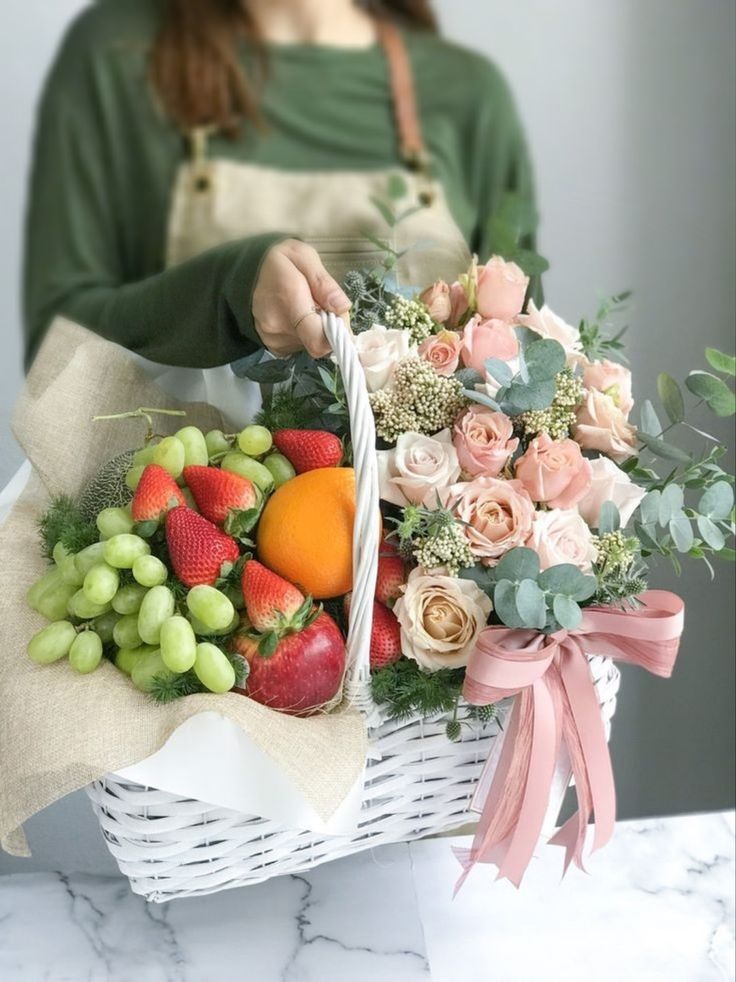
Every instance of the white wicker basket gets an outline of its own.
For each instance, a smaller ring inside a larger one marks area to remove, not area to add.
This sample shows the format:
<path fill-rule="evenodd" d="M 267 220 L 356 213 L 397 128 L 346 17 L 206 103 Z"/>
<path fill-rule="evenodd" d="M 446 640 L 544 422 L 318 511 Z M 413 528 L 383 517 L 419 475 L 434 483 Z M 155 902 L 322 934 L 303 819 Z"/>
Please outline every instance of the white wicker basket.
<path fill-rule="evenodd" d="M 339 319 L 325 314 L 325 330 L 342 373 L 350 411 L 357 485 L 357 499 L 354 546 L 354 582 L 345 695 L 366 714 L 370 742 L 359 823 L 353 835 L 322 835 L 302 830 L 291 830 L 263 817 L 246 815 L 126 781 L 112 774 L 94 782 L 87 789 L 109 848 L 134 891 L 157 903 L 260 882 L 273 876 L 297 872 L 376 845 L 409 840 L 454 829 L 474 819 L 469 807 L 479 775 L 499 732 L 499 722 L 464 727 L 460 741 L 452 744 L 445 734 L 445 717 L 398 722 L 386 720 L 370 698 L 369 646 L 379 533 L 375 516 L 378 498 L 374 427 L 363 376 L 349 334 Z M 620 675 L 612 661 L 590 655 L 590 664 L 607 729 L 614 711 Z M 561 802 L 550 803 L 552 813 Z"/>

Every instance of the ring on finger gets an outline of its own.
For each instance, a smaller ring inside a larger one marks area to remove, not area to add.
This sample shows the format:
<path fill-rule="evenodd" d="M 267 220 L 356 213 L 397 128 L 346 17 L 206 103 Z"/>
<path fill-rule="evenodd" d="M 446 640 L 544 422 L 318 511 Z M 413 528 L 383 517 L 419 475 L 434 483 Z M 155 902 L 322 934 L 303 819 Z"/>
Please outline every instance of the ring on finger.
<path fill-rule="evenodd" d="M 321 309 L 318 305 L 314 304 L 305 312 L 293 323 L 292 328 L 295 333 L 300 325 L 305 319 L 313 314 L 317 314 L 321 313 Z"/>

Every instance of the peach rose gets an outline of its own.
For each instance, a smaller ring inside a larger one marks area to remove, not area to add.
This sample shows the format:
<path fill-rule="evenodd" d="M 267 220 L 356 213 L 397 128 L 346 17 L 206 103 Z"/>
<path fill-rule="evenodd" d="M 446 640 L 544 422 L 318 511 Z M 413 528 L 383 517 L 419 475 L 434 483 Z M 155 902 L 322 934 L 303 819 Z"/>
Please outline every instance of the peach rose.
<path fill-rule="evenodd" d="M 524 545 L 529 537 L 534 513 L 534 506 L 528 494 L 520 481 L 481 476 L 467 483 L 460 483 L 447 488 L 440 496 L 445 506 L 452 509 L 458 518 L 465 524 L 464 531 L 472 552 L 486 565 L 491 565 L 511 548 Z"/>
<path fill-rule="evenodd" d="M 590 389 L 577 413 L 577 422 L 573 431 L 574 440 L 584 449 L 601 451 L 619 463 L 636 453 L 636 430 L 626 419 L 624 414 L 611 397 L 596 389 Z"/>
<path fill-rule="evenodd" d="M 459 579 L 438 573 L 426 574 L 416 568 L 410 573 L 402 595 L 393 608 L 400 624 L 402 652 L 430 672 L 445 667 L 462 667 L 466 665 L 480 633 L 485 626 L 492 607 L 490 599 L 476 584 L 469 580 Z"/>
<path fill-rule="evenodd" d="M 418 351 L 419 357 L 430 363 L 438 375 L 448 376 L 452 375 L 458 367 L 461 345 L 461 336 L 454 331 L 444 330 L 435 335 L 431 335 L 419 344 Z"/>
<path fill-rule="evenodd" d="M 585 365 L 583 372 L 583 382 L 586 388 L 598 390 L 611 397 L 615 404 L 622 412 L 628 418 L 633 406 L 631 371 L 622 365 L 608 360 L 589 362 Z"/>
<path fill-rule="evenodd" d="M 518 341 L 512 327 L 504 321 L 494 319 L 483 320 L 476 314 L 465 327 L 462 340 L 461 357 L 464 365 L 473 369 L 483 376 L 486 374 L 485 363 L 488 358 L 497 358 L 504 361 L 510 361 L 518 355 L 519 348 Z"/>
<path fill-rule="evenodd" d="M 461 320 L 468 310 L 468 298 L 465 289 L 461 283 L 457 281 L 450 285 L 450 313 L 446 323 L 450 327 L 457 327 Z"/>
<path fill-rule="evenodd" d="M 444 324 L 450 316 L 451 311 L 450 288 L 446 282 L 438 280 L 420 294 L 419 298 L 427 308 L 430 315 L 434 321 L 440 324 Z"/>
<path fill-rule="evenodd" d="M 543 338 L 557 341 L 565 350 L 569 363 L 575 363 L 582 359 L 582 346 L 577 328 L 567 323 L 546 305 L 539 310 L 531 299 L 527 308 L 527 313 L 516 318 L 518 323 L 532 330 Z"/>
<path fill-rule="evenodd" d="M 534 517 L 531 537 L 527 545 L 538 553 L 542 570 L 561 564 L 572 564 L 585 573 L 590 572 L 596 557 L 596 549 L 591 531 L 576 510 L 556 510 L 537 512 Z"/>
<path fill-rule="evenodd" d="M 359 359 L 364 370 L 368 392 L 376 392 L 386 387 L 391 383 L 397 365 L 402 359 L 415 353 L 416 349 L 412 344 L 409 332 L 401 329 L 389 329 L 381 325 L 377 325 L 355 336 L 355 345 Z"/>
<path fill-rule="evenodd" d="M 578 504 L 578 511 L 589 526 L 598 528 L 601 508 L 605 501 L 612 501 L 619 511 L 622 527 L 626 526 L 642 499 L 646 494 L 645 490 L 634 483 L 629 476 L 607 457 L 599 457 L 590 461 L 592 478 L 591 486 Z"/>
<path fill-rule="evenodd" d="M 453 431 L 453 439 L 461 468 L 471 476 L 486 475 L 494 478 L 502 471 L 508 460 L 518 447 L 519 439 L 513 437 L 513 423 L 504 413 L 470 407 L 455 423 Z"/>
<path fill-rule="evenodd" d="M 482 318 L 509 321 L 518 315 L 523 307 L 529 279 L 516 263 L 504 261 L 501 257 L 494 256 L 484 266 L 480 266 L 477 271 L 476 308 Z"/>
<path fill-rule="evenodd" d="M 590 486 L 592 480 L 590 462 L 583 457 L 579 445 L 570 439 L 554 440 L 546 433 L 542 433 L 529 443 L 526 451 L 516 462 L 515 473 L 526 489 L 533 501 L 546 503 L 550 508 L 569 509 L 582 498 Z"/>
<path fill-rule="evenodd" d="M 452 442 L 449 428 L 431 437 L 412 432 L 403 433 L 398 439 L 394 449 L 377 451 L 380 496 L 384 500 L 403 506 L 409 503 L 435 505 L 438 493 L 456 480 L 461 472 L 457 454 Z"/>

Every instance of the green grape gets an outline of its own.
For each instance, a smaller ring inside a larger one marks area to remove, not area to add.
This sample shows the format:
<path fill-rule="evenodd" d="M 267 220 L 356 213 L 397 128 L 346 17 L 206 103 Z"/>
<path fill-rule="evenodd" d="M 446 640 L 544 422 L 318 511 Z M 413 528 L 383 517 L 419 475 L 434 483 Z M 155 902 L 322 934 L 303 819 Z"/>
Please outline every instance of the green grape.
<path fill-rule="evenodd" d="M 93 625 L 94 630 L 100 637 L 104 645 L 112 643 L 114 626 L 120 618 L 119 614 L 113 610 L 111 610 L 95 619 Z"/>
<path fill-rule="evenodd" d="M 229 691 L 235 683 L 235 672 L 232 665 L 224 653 L 216 646 L 208 642 L 202 642 L 197 645 L 194 671 L 201 683 L 209 690 L 216 693 L 223 693 Z"/>
<path fill-rule="evenodd" d="M 271 449 L 273 442 L 271 432 L 265 427 L 258 425 L 248 425 L 238 434 L 237 441 L 240 450 L 245 454 L 252 457 L 257 457 L 266 453 Z"/>
<path fill-rule="evenodd" d="M 106 543 L 102 542 L 98 542 L 90 545 L 75 555 L 75 564 L 77 572 L 82 582 L 91 568 L 95 565 L 104 560 L 105 554 Z"/>
<path fill-rule="evenodd" d="M 132 569 L 133 577 L 141 586 L 149 588 L 155 586 L 165 583 L 168 578 L 168 571 L 164 563 L 156 557 L 151 555 L 145 555 L 137 558 L 133 564 Z"/>
<path fill-rule="evenodd" d="M 104 559 L 110 565 L 117 568 L 130 569 L 139 556 L 151 554 L 150 545 L 142 537 L 129 533 L 120 533 L 105 541 L 104 546 Z"/>
<path fill-rule="evenodd" d="M 285 456 L 279 453 L 272 453 L 264 459 L 263 464 L 269 471 L 273 477 L 275 488 L 279 487 L 296 476 L 296 472 L 293 466 Z"/>
<path fill-rule="evenodd" d="M 101 662 L 103 648 L 102 641 L 98 634 L 91 630 L 81 632 L 74 640 L 69 651 L 69 661 L 72 668 L 80 674 L 88 674 L 95 670 Z"/>
<path fill-rule="evenodd" d="M 165 667 L 159 648 L 155 648 L 135 661 L 131 673 L 131 678 L 135 686 L 141 691 L 149 693 L 153 690 L 155 677 L 165 677 L 172 678 L 174 673 Z"/>
<path fill-rule="evenodd" d="M 272 489 L 274 484 L 274 478 L 270 471 L 261 463 L 236 451 L 232 451 L 222 461 L 220 469 L 235 473 L 252 481 L 262 492 L 266 493 Z"/>
<path fill-rule="evenodd" d="M 232 447 L 231 442 L 225 435 L 222 430 L 215 429 L 208 432 L 205 436 L 205 440 L 208 452 L 209 458 L 211 458 L 230 451 Z"/>
<path fill-rule="evenodd" d="M 137 465 L 132 467 L 126 472 L 125 479 L 125 484 L 130 490 L 135 491 L 141 478 L 143 472 L 145 468 L 145 465 Z"/>
<path fill-rule="evenodd" d="M 144 467 L 154 462 L 154 457 L 156 446 L 155 444 L 148 444 L 135 452 L 132 463 L 133 467 Z"/>
<path fill-rule="evenodd" d="M 231 633 L 240 624 L 240 618 L 237 612 L 231 622 L 225 627 L 216 630 L 209 627 L 189 612 L 187 617 L 196 635 L 207 638 L 213 636 L 223 637 Z"/>
<path fill-rule="evenodd" d="M 118 534 L 132 532 L 134 525 L 134 521 L 130 512 L 129 508 L 117 507 L 109 507 L 102 510 L 98 515 L 96 519 L 96 524 L 99 531 L 101 539 L 105 540 L 109 539 Z"/>
<path fill-rule="evenodd" d="M 174 615 L 175 599 L 173 593 L 166 586 L 160 585 L 150 589 L 144 598 L 138 614 L 138 629 L 141 639 L 148 644 L 159 644 L 161 627 L 165 620 Z"/>
<path fill-rule="evenodd" d="M 199 585 L 192 588 L 187 595 L 187 605 L 192 614 L 205 625 L 212 630 L 218 630 L 227 626 L 233 619 L 235 612 L 233 605 L 229 598 L 219 590 L 209 585 Z"/>
<path fill-rule="evenodd" d="M 156 650 L 153 646 L 141 645 L 140 647 L 128 649 L 120 649 L 115 653 L 114 664 L 119 670 L 130 676 L 134 668 L 139 661 Z"/>
<path fill-rule="evenodd" d="M 109 603 L 118 591 L 120 580 L 118 571 L 106 563 L 101 563 L 92 567 L 85 577 L 83 587 L 84 595 L 93 603 L 103 605 Z"/>
<path fill-rule="evenodd" d="M 62 581 L 61 571 L 56 567 L 52 567 L 39 579 L 33 583 L 26 593 L 25 600 L 32 609 L 37 609 L 37 604 L 43 594 L 48 588 L 59 585 Z"/>
<path fill-rule="evenodd" d="M 72 596 L 74 596 L 78 588 L 74 585 L 61 582 L 47 588 L 40 597 L 34 609 L 49 621 L 65 620 L 68 615 L 68 606 Z"/>
<path fill-rule="evenodd" d="M 138 629 L 138 614 L 131 614 L 120 617 L 113 629 L 113 642 L 121 649 L 133 649 L 139 647 L 142 642 Z"/>
<path fill-rule="evenodd" d="M 62 578 L 65 583 L 70 584 L 77 587 L 81 586 L 84 580 L 84 575 L 81 574 L 76 561 L 76 556 L 70 555 L 64 558 L 58 567 Z"/>
<path fill-rule="evenodd" d="M 100 616 L 111 610 L 111 603 L 98 604 L 89 600 L 83 589 L 78 589 L 71 597 L 68 602 L 67 609 L 69 614 L 82 620 L 90 620 Z"/>
<path fill-rule="evenodd" d="M 112 609 L 121 615 L 137 614 L 145 596 L 149 589 L 137 583 L 122 585 L 112 600 Z"/>
<path fill-rule="evenodd" d="M 34 661 L 40 664 L 49 664 L 62 658 L 67 655 L 76 637 L 76 631 L 73 625 L 65 620 L 59 620 L 47 626 L 34 635 L 30 641 L 27 649 L 29 657 Z"/>
<path fill-rule="evenodd" d="M 185 463 L 185 449 L 184 444 L 176 437 L 166 437 L 156 446 L 153 458 L 153 462 L 162 467 L 174 478 L 178 478 L 182 473 Z"/>
<path fill-rule="evenodd" d="M 162 659 L 169 670 L 175 673 L 182 673 L 190 670 L 195 663 L 197 643 L 192 626 L 184 617 L 177 615 L 169 618 L 163 623 L 160 633 L 160 647 Z"/>
<path fill-rule="evenodd" d="M 204 435 L 200 429 L 194 426 L 186 426 L 179 430 L 174 436 L 183 444 L 185 453 L 184 466 L 207 466 L 209 461 L 209 455 Z"/>
<path fill-rule="evenodd" d="M 71 555 L 61 541 L 58 541 L 55 545 L 52 551 L 52 556 L 54 563 L 58 566 L 60 566 L 63 560 L 70 557 Z"/>

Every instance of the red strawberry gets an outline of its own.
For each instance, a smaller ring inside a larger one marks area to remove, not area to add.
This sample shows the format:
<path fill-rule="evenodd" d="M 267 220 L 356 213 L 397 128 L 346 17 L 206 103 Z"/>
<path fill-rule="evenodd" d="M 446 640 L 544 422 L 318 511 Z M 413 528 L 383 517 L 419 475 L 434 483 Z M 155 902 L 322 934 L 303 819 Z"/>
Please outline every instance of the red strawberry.
<path fill-rule="evenodd" d="M 240 557 L 239 548 L 234 540 L 196 512 L 184 505 L 169 512 L 166 522 L 166 538 L 172 565 L 177 576 L 186 586 L 191 587 L 200 584 L 214 585 L 220 576 L 227 573 Z"/>
<path fill-rule="evenodd" d="M 143 471 L 136 489 L 131 505 L 132 516 L 135 522 L 159 521 L 166 512 L 175 507 L 186 504 L 181 490 L 167 471 L 161 466 L 154 464 L 148 464 Z"/>
<path fill-rule="evenodd" d="M 378 569 L 375 592 L 375 599 L 390 608 L 402 592 L 401 588 L 406 581 L 406 576 L 404 563 L 400 556 L 394 554 L 385 556 L 381 551 L 378 561 Z"/>
<path fill-rule="evenodd" d="M 374 600 L 370 647 L 370 670 L 378 670 L 397 661 L 402 656 L 400 626 L 395 614 L 387 607 Z M 344 599 L 345 614 L 349 619 L 351 599 L 351 595 L 347 594 Z"/>
<path fill-rule="evenodd" d="M 241 585 L 247 613 L 253 627 L 259 632 L 275 632 L 282 633 L 301 629 L 312 610 L 313 604 L 299 589 L 255 560 L 248 560 L 243 569 Z"/>
<path fill-rule="evenodd" d="M 326 431 L 312 430 L 282 429 L 273 433 L 273 441 L 278 450 L 289 460 L 299 474 L 315 469 L 339 466 L 343 456 L 343 447 L 339 438 L 333 434 Z"/>
<path fill-rule="evenodd" d="M 333 619 L 321 611 L 314 621 L 298 633 L 290 634 L 280 640 L 272 654 L 266 656 L 260 652 L 258 639 L 252 637 L 248 631 L 235 635 L 232 649 L 249 663 L 250 671 L 245 689 L 234 690 L 250 697 L 257 702 L 294 715 L 303 715 L 318 709 L 333 698 L 339 691 L 344 676 L 346 661 L 345 640 Z"/>
<path fill-rule="evenodd" d="M 247 534 L 253 527 L 258 517 L 262 496 L 253 483 L 248 479 L 237 474 L 207 466 L 190 465 L 184 468 L 184 478 L 202 515 L 215 524 L 223 527 L 227 533 L 237 536 Z"/>

